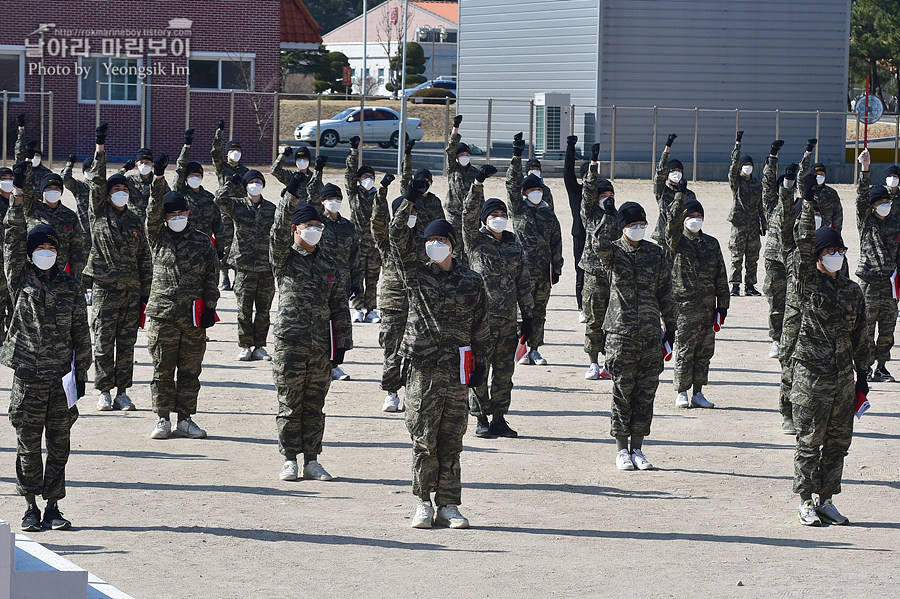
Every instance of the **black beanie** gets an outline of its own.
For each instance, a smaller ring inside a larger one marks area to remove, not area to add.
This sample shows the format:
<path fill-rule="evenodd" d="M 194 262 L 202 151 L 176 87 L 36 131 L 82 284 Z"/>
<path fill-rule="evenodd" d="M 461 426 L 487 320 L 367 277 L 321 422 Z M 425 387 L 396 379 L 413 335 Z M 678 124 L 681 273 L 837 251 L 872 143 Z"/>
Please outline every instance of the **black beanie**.
<path fill-rule="evenodd" d="M 396 214 L 399 209 L 402 202 L 406 197 L 402 195 L 393 200 L 391 204 L 391 215 Z"/>
<path fill-rule="evenodd" d="M 580 177 L 582 178 L 586 177 L 588 171 L 590 167 L 591 162 L 584 162 L 580 167 Z"/>
<path fill-rule="evenodd" d="M 668 168 L 669 172 L 676 170 L 680 170 L 683 172 L 684 168 L 682 162 L 676 159 L 671 159 L 668 163 Z"/>
<path fill-rule="evenodd" d="M 85 172 L 91 169 L 93 162 L 93 156 L 88 156 L 83 162 L 82 171 Z"/>
<path fill-rule="evenodd" d="M 646 214 L 643 208 L 636 202 L 625 202 L 619 209 L 616 216 L 616 227 L 622 229 L 627 225 L 635 222 L 646 221 Z"/>
<path fill-rule="evenodd" d="M 700 202 L 695 199 L 690 199 L 685 201 L 684 201 L 683 205 L 685 218 L 689 214 L 696 212 L 700 213 L 702 218 L 704 215 L 704 211 L 702 206 Z"/>
<path fill-rule="evenodd" d="M 882 185 L 877 185 L 871 187 L 869 191 L 869 200 L 871 204 L 879 200 L 885 199 L 889 199 L 889 195 L 888 191 L 886 187 Z"/>
<path fill-rule="evenodd" d="M 884 175 L 885 177 L 892 176 L 896 176 L 900 177 L 900 167 L 897 165 L 891 165 L 885 169 Z"/>
<path fill-rule="evenodd" d="M 231 140 L 226 143 L 225 147 L 225 151 L 226 153 L 233 149 L 237 149 L 240 150 L 241 146 L 239 142 L 234 140 Z"/>
<path fill-rule="evenodd" d="M 148 148 L 145 147 L 138 150 L 134 159 L 136 163 L 142 160 L 148 160 L 153 161 L 152 151 Z"/>
<path fill-rule="evenodd" d="M 747 164 L 749 164 L 753 165 L 755 163 L 750 155 L 744 155 L 741 160 L 741 166 L 743 166 Z"/>
<path fill-rule="evenodd" d="M 127 179 L 123 174 L 117 173 L 109 177 L 106 183 L 107 187 L 107 191 L 111 190 L 115 185 L 124 185 L 130 189 Z"/>
<path fill-rule="evenodd" d="M 359 167 L 356 173 L 356 177 L 359 178 L 366 174 L 372 175 L 373 179 L 376 174 L 374 170 L 371 166 L 365 165 L 360 167 Z"/>
<path fill-rule="evenodd" d="M 610 192 L 614 193 L 613 184 L 609 180 L 605 179 L 600 179 L 597 184 L 597 191 L 598 195 L 601 193 Z"/>
<path fill-rule="evenodd" d="M 816 259 L 820 256 L 822 251 L 831 247 L 837 247 L 843 249 L 847 249 L 844 245 L 840 234 L 837 230 L 827 226 L 823 226 L 815 231 L 815 245 Z"/>
<path fill-rule="evenodd" d="M 185 176 L 192 174 L 203 174 L 203 168 L 201 163 L 197 161 L 191 161 L 187 163 L 185 170 Z"/>
<path fill-rule="evenodd" d="M 45 174 L 41 180 L 40 190 L 42 194 L 46 188 L 50 186 L 58 186 L 62 192 L 63 184 L 62 180 L 60 176 L 54 173 Z"/>
<path fill-rule="evenodd" d="M 4 167 L 0 168 L 0 177 L 5 176 L 10 176 L 14 175 L 13 170 L 8 167 Z"/>
<path fill-rule="evenodd" d="M 26 242 L 27 254 L 30 256 L 38 246 L 48 242 L 52 244 L 58 252 L 60 247 L 58 235 L 56 231 L 52 226 L 45 224 L 39 224 L 33 228 L 27 233 Z"/>
<path fill-rule="evenodd" d="M 452 247 L 457 245 L 456 233 L 452 225 L 446 219 L 436 219 L 429 223 L 424 232 L 424 236 L 426 240 L 433 236 L 439 236 L 444 237 L 450 240 Z"/>
<path fill-rule="evenodd" d="M 826 168 L 824 164 L 820 162 L 816 162 L 818 163 L 814 163 L 811 167 L 811 173 L 817 173 L 821 172 L 823 175 L 826 174 Z"/>
<path fill-rule="evenodd" d="M 541 161 L 535 158 L 533 158 L 527 161 L 525 170 L 527 171 L 533 169 L 541 170 Z"/>
<path fill-rule="evenodd" d="M 341 188 L 333 183 L 329 183 L 324 185 L 321 191 L 320 196 L 322 200 L 334 198 L 343 198 Z"/>
<path fill-rule="evenodd" d="M 538 188 L 543 189 L 543 185 L 541 179 L 535 175 L 529 175 L 524 178 L 522 185 L 522 191 Z"/>
<path fill-rule="evenodd" d="M 458 155 L 462 153 L 471 153 L 470 148 L 466 143 L 459 143 L 456 150 L 456 155 Z"/>
<path fill-rule="evenodd" d="M 502 210 L 508 214 L 508 210 L 506 204 L 501 200 L 497 198 L 489 198 L 483 204 L 481 212 L 481 222 L 486 224 L 487 219 L 491 212 L 498 210 Z"/>
<path fill-rule="evenodd" d="M 304 201 L 299 201 L 294 209 L 291 221 L 293 225 L 297 225 L 311 221 L 320 221 L 321 217 L 315 207 L 309 203 Z"/>
<path fill-rule="evenodd" d="M 263 187 L 265 184 L 265 180 L 263 175 L 260 171 L 255 169 L 251 169 L 244 174 L 242 178 L 244 185 L 246 185 L 253 179 L 258 178 L 262 180 Z"/>
<path fill-rule="evenodd" d="M 174 191 L 168 191 L 163 198 L 163 209 L 164 213 L 169 213 L 188 210 L 188 206 L 185 198 L 181 193 Z"/>
<path fill-rule="evenodd" d="M 426 179 L 432 182 L 433 178 L 432 172 L 426 168 L 419 168 L 415 173 L 413 178 L 421 180 Z"/>
<path fill-rule="evenodd" d="M 305 158 L 310 161 L 311 155 L 308 147 L 304 146 L 300 146 L 295 151 L 295 160 L 301 158 Z"/>

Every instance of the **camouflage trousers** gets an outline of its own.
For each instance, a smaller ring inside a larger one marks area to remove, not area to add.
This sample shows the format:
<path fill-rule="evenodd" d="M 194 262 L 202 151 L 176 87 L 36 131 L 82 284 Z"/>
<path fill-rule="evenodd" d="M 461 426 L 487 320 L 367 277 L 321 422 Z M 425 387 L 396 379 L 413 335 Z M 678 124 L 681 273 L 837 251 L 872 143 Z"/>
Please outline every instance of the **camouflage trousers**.
<path fill-rule="evenodd" d="M 730 279 L 732 285 L 741 283 L 742 265 L 745 272 L 744 280 L 745 286 L 754 286 L 757 282 L 757 267 L 761 246 L 761 242 L 758 230 L 755 226 L 737 227 L 732 225 L 731 233 L 729 241 L 729 248 L 732 258 L 732 273 Z"/>
<path fill-rule="evenodd" d="M 461 505 L 461 480 L 460 455 L 463 448 L 463 439 L 467 426 L 468 413 L 466 397 L 467 387 L 459 383 L 458 372 L 448 372 L 443 369 L 434 369 L 406 363 L 406 423 L 413 444 L 412 491 L 418 497 L 424 497 L 434 492 L 436 505 Z"/>
<path fill-rule="evenodd" d="M 253 272 L 236 270 L 233 288 L 237 304 L 238 344 L 243 348 L 266 346 L 266 340 L 270 326 L 270 311 L 276 289 L 274 275 L 271 270 L 264 272 Z M 255 319 L 253 312 L 255 306 Z"/>
<path fill-rule="evenodd" d="M 586 241 L 586 237 L 573 235 L 572 239 L 573 241 L 574 267 L 576 273 L 575 292 L 577 305 L 579 310 L 583 310 L 583 302 L 586 272 L 578 265 L 580 263 L 585 247 Z"/>
<path fill-rule="evenodd" d="M 790 397 L 793 379 L 793 362 L 792 357 L 798 340 L 801 317 L 799 308 L 786 304 L 781 338 L 780 342 L 779 359 L 782 373 L 780 382 L 779 411 L 782 416 L 791 417 L 793 412 Z"/>
<path fill-rule="evenodd" d="M 224 235 L 221 242 L 217 239 L 218 249 L 224 253 L 225 258 L 220 261 L 220 271 L 224 274 L 234 267 L 228 262 L 229 255 L 235 232 L 233 219 L 222 212 L 221 217 L 224 231 Z"/>
<path fill-rule="evenodd" d="M 894 344 L 894 333 L 897 321 L 898 309 L 898 301 L 892 298 L 890 279 L 876 282 L 870 282 L 860 279 L 859 283 L 865 298 L 865 308 L 869 335 L 874 341 L 874 357 L 879 364 L 888 362 L 890 358 L 890 351 Z"/>
<path fill-rule="evenodd" d="M 4 275 L 0 274 L 0 346 L 5 342 L 9 320 L 13 308 L 6 280 Z"/>
<path fill-rule="evenodd" d="M 488 386 L 487 375 L 483 384 L 475 389 L 469 389 L 469 409 L 471 414 L 477 416 L 492 416 L 498 414 L 504 415 L 508 413 L 511 400 L 512 380 L 515 364 L 515 356 L 519 338 L 518 333 L 518 324 L 515 320 L 491 315 L 490 324 L 490 340 L 489 353 L 485 358 L 485 364 L 489 367 L 490 377 L 490 390 Z"/>
<path fill-rule="evenodd" d="M 401 371 L 401 358 L 399 354 L 399 348 L 405 331 L 407 319 L 407 312 L 388 309 L 382 309 L 379 336 L 379 343 L 383 350 L 384 358 L 381 385 L 382 390 L 395 393 L 403 386 Z"/>
<path fill-rule="evenodd" d="M 769 336 L 774 341 L 780 341 L 782 333 L 785 307 L 785 299 L 787 284 L 787 275 L 785 266 L 782 261 L 765 258 L 765 277 L 763 291 L 768 300 L 769 306 Z"/>
<path fill-rule="evenodd" d="M 686 302 L 679 304 L 676 321 L 677 325 L 675 338 L 673 383 L 677 393 L 687 391 L 693 387 L 699 387 L 707 384 L 710 363 L 715 351 L 715 335 L 713 327 L 714 307 L 699 305 L 695 303 Z"/>
<path fill-rule="evenodd" d="M 360 254 L 363 270 L 362 293 L 355 296 L 351 301 L 351 307 L 356 310 L 375 310 L 377 307 L 377 288 L 382 262 L 380 254 L 372 241 L 361 241 L 360 246 Z"/>
<path fill-rule="evenodd" d="M 445 206 L 446 219 L 452 226 L 459 236 L 462 231 L 462 206 L 450 208 L 449 204 Z M 469 267 L 468 256 L 462 243 L 454 245 L 452 253 L 453 258 L 457 260 L 458 264 Z"/>
<path fill-rule="evenodd" d="M 548 272 L 544 271 L 541 275 L 532 271 L 532 294 L 534 302 L 533 311 L 533 331 L 529 343 L 529 349 L 537 349 L 544 344 L 544 336 L 546 320 L 547 307 L 551 293 L 551 284 L 548 278 Z"/>
<path fill-rule="evenodd" d="M 17 433 L 16 490 L 21 495 L 40 495 L 48 501 L 62 499 L 65 495 L 65 471 L 70 449 L 70 430 L 78 417 L 77 407 L 68 408 L 66 397 L 61 380 L 26 380 L 14 375 L 12 383 L 9 418 Z M 47 455 L 45 467 L 42 457 L 42 439 L 46 435 Z"/>
<path fill-rule="evenodd" d="M 137 292 L 109 288 L 97 283 L 92 293 L 91 324 L 94 340 L 95 387 L 102 392 L 116 388 L 124 390 L 132 386 L 133 382 L 134 356 L 134 347 L 137 341 L 140 313 L 140 298 Z"/>
<path fill-rule="evenodd" d="M 325 425 L 325 414 L 323 410 L 326 396 L 332 381 L 330 355 L 309 356 L 306 347 L 276 337 L 272 364 L 273 376 L 278 398 L 278 412 L 276 418 L 279 451 L 287 459 L 293 459 L 302 454 L 319 455 L 322 451 L 322 442 Z"/>
<path fill-rule="evenodd" d="M 652 421 L 654 400 L 659 382 L 659 375 L 663 370 L 663 352 L 661 338 L 656 331 L 642 337 L 632 337 L 608 333 L 606 341 L 606 366 L 612 376 L 613 388 L 611 412 L 611 427 L 610 434 L 614 437 L 649 435 Z"/>
<path fill-rule="evenodd" d="M 813 493 L 831 495 L 840 493 L 844 459 L 851 445 L 855 407 L 853 373 L 849 370 L 838 374 L 820 375 L 812 372 L 800 363 L 795 363 L 793 383 L 790 398 L 793 409 L 793 420 L 797 430 L 795 457 L 793 491 L 798 494 Z"/>
<path fill-rule="evenodd" d="M 584 351 L 590 356 L 601 353 L 605 353 L 605 333 L 602 328 L 610 296 L 610 288 L 606 276 L 585 272 L 584 279 L 584 286 L 582 294 L 582 305 L 585 316 L 585 330 Z"/>
<path fill-rule="evenodd" d="M 180 415 L 194 415 L 197 410 L 197 402 L 200 386 L 199 378 L 206 349 L 206 329 L 194 326 L 191 321 L 169 321 L 150 318 L 147 347 L 153 361 L 154 371 L 150 385 L 153 411 L 159 415 L 163 415 L 174 412 Z"/>

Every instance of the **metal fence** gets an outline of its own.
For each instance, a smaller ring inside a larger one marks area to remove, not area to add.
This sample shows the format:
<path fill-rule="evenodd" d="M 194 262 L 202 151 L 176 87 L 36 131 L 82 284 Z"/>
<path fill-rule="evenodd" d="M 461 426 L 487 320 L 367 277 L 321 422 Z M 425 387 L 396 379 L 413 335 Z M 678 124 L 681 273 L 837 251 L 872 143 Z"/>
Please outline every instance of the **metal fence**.
<path fill-rule="evenodd" d="M 53 145 L 54 133 L 53 127 L 54 121 L 54 95 L 52 91 L 38 92 L 10 92 L 4 89 L 0 94 L 2 98 L 2 155 L 0 161 L 4 165 L 8 164 L 7 155 L 9 140 L 9 118 L 10 96 L 40 96 L 39 118 L 40 140 L 40 146 L 44 147 L 43 143 L 45 138 L 47 139 L 46 151 L 47 167 L 52 166 Z M 45 100 L 47 107 L 45 111 Z"/>

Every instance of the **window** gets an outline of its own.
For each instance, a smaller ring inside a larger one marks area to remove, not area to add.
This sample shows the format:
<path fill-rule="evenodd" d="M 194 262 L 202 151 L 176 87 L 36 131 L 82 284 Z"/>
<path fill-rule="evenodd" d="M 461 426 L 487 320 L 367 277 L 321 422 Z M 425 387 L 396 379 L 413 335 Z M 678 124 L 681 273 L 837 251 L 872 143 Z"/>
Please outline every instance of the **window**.
<path fill-rule="evenodd" d="M 12 101 L 23 101 L 25 96 L 21 93 L 24 91 L 24 52 L 12 50 L 5 50 L 0 47 L 0 91 L 5 90 L 9 93 L 8 98 Z"/>
<path fill-rule="evenodd" d="M 138 75 L 141 64 L 141 59 L 132 59 L 105 57 L 92 57 L 88 58 L 80 57 L 79 61 L 83 69 L 87 69 L 87 74 L 79 77 L 79 102 L 96 103 L 97 85 L 98 78 L 101 85 L 99 90 L 101 103 L 112 104 L 138 104 Z"/>
<path fill-rule="evenodd" d="M 252 91 L 254 78 L 254 60 L 241 57 L 237 59 L 228 56 L 202 57 L 197 58 L 197 53 L 192 53 L 192 57 L 189 61 L 189 83 L 192 89 L 225 90 L 235 89 Z"/>
<path fill-rule="evenodd" d="M 385 82 L 385 69 L 383 68 L 378 68 L 378 84 L 382 86 Z"/>
<path fill-rule="evenodd" d="M 375 118 L 379 120 L 399 120 L 399 117 L 392 112 L 386 110 L 376 109 L 377 116 Z"/>

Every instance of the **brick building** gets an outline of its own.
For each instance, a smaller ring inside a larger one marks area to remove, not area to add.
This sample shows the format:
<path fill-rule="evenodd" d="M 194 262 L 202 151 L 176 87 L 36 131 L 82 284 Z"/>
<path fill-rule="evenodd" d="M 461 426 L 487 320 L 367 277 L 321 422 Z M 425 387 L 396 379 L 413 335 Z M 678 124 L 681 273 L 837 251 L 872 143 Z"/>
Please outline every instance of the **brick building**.
<path fill-rule="evenodd" d="M 300 0 L 212 0 L 138 4 L 124 0 L 85 0 L 69 3 L 33 0 L 0 33 L 0 89 L 8 90 L 8 164 L 15 135 L 15 115 L 28 112 L 28 138 L 39 139 L 46 153 L 50 140 L 50 99 L 45 95 L 41 120 L 41 95 L 32 92 L 53 91 L 52 148 L 57 168 L 70 152 L 82 157 L 93 150 L 98 75 L 100 80 L 100 120 L 110 123 L 108 151 L 112 160 L 127 160 L 142 145 L 176 156 L 187 124 L 196 129 L 196 157 L 206 162 L 217 121 L 226 120 L 226 136 L 240 140 L 248 163 L 268 162 L 271 158 L 274 97 L 270 94 L 280 90 L 280 47 L 316 47 L 321 40 L 319 29 Z M 283 13 L 291 25 L 285 32 L 281 28 Z"/>

